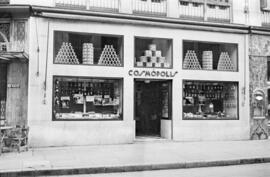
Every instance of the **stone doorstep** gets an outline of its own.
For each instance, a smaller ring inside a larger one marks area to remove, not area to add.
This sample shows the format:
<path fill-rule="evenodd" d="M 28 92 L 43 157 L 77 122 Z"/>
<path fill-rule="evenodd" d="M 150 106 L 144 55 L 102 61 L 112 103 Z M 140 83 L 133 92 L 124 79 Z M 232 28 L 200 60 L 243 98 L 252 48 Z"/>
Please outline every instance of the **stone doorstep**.
<path fill-rule="evenodd" d="M 262 163 L 270 163 L 270 156 L 265 158 L 260 158 L 240 159 L 230 160 L 210 161 L 188 162 L 179 163 L 157 164 L 135 165 L 119 166 L 97 167 L 92 167 L 86 168 L 88 167 L 79 168 L 81 167 L 66 168 L 62 168 L 56 169 L 52 168 L 31 170 L 29 169 L 25 169 L 21 171 L 8 171 L 0 172 L 0 176 L 2 177 L 33 176 L 46 176 L 59 175 L 59 176 L 63 175 L 86 174 L 108 173 L 123 172 L 146 171 L 157 170 L 180 169 L 189 168 L 212 167 L 220 166 L 239 165 L 249 164 Z"/>

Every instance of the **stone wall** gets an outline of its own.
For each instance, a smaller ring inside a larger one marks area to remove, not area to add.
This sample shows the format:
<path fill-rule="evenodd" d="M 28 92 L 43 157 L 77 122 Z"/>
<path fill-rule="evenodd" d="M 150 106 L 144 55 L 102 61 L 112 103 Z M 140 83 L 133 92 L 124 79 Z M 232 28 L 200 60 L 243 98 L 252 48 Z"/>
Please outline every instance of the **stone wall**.
<path fill-rule="evenodd" d="M 255 89 L 259 89 L 263 90 L 266 95 L 267 96 L 267 57 L 270 56 L 270 37 L 268 36 L 256 35 L 251 35 L 250 39 L 249 60 L 249 77 L 250 81 L 249 85 L 250 91 L 249 89 L 250 99 L 250 118 L 251 116 L 250 123 L 251 129 L 250 133 L 251 139 L 264 139 L 268 138 L 268 134 L 267 125 L 268 119 L 257 120 L 253 118 L 254 109 L 253 105 L 254 105 L 253 93 Z M 265 98 L 267 101 L 267 97 Z"/>

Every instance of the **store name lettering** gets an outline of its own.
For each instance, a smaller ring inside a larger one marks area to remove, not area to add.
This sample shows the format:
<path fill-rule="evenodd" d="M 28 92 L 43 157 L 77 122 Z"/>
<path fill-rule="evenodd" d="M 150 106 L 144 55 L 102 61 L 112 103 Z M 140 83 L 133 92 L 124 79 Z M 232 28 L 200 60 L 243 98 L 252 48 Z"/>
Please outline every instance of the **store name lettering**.
<path fill-rule="evenodd" d="M 168 78 L 171 77 L 175 77 L 175 75 L 179 72 L 175 71 L 151 71 L 141 70 L 143 71 L 135 70 L 129 70 L 128 74 L 130 75 L 128 76 L 135 76 L 150 77 L 164 77 Z"/>

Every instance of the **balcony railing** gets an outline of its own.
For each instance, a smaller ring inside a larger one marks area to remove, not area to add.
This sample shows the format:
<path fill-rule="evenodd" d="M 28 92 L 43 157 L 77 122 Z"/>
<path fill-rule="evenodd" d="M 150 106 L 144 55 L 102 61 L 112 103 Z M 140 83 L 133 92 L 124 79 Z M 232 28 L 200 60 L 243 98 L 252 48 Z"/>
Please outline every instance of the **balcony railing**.
<path fill-rule="evenodd" d="M 207 16 L 207 20 L 210 21 L 226 22 L 230 22 L 230 6 L 223 6 L 207 4 L 207 10 L 206 8 Z"/>
<path fill-rule="evenodd" d="M 179 17 L 183 19 L 193 19 L 209 21 L 224 22 L 230 22 L 231 20 L 231 5 L 229 1 L 227 0 L 216 1 L 212 0 L 179 0 Z M 222 2 L 225 1 L 227 2 Z"/>
<path fill-rule="evenodd" d="M 25 49 L 26 46 L 24 42 L 20 42 L 18 41 L 16 42 L 0 42 L 0 52 L 23 52 L 27 49 Z"/>
<path fill-rule="evenodd" d="M 151 15 L 166 16 L 167 14 L 167 0 L 133 0 L 133 13 L 138 14 Z"/>
<path fill-rule="evenodd" d="M 8 4 L 10 3 L 10 0 L 0 0 L 0 5 L 1 5 L 5 4 L 3 5 Z"/>
<path fill-rule="evenodd" d="M 179 1 L 179 17 L 185 19 L 196 19 L 203 20 L 204 18 L 204 3 L 195 2 Z"/>
<path fill-rule="evenodd" d="M 55 0 L 55 5 L 56 7 L 72 9 L 85 10 L 107 11 L 118 12 L 119 8 L 119 0 Z"/>
<path fill-rule="evenodd" d="M 270 26 L 270 11 L 262 11 L 261 13 L 262 25 L 265 26 Z"/>

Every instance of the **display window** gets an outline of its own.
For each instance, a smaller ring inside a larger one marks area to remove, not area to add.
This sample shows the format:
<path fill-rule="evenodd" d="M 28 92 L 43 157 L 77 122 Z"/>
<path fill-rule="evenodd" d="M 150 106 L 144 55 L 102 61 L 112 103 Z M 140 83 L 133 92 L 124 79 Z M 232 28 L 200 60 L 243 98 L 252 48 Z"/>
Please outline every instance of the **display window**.
<path fill-rule="evenodd" d="M 136 37 L 135 40 L 135 58 L 134 65 L 135 67 L 156 68 L 172 68 L 172 40 L 170 39 L 150 38 Z"/>
<path fill-rule="evenodd" d="M 122 119 L 122 79 L 115 79 L 95 78 L 73 77 L 53 76 L 53 120 L 117 120 Z"/>
<path fill-rule="evenodd" d="M 234 72 L 238 71 L 238 46 L 237 44 L 225 43 L 203 42 L 199 41 L 184 41 L 183 44 L 183 69 L 196 70 L 208 70 L 229 71 Z"/>
<path fill-rule="evenodd" d="M 123 66 L 123 36 L 103 35 L 98 34 L 76 33 L 72 32 L 54 31 L 54 64 L 77 64 L 90 65 L 113 66 Z"/>
<path fill-rule="evenodd" d="M 190 120 L 194 120 L 198 119 L 201 120 L 206 119 L 229 120 L 233 120 L 238 119 L 238 82 L 222 82 L 202 81 L 198 81 L 184 80 L 183 83 L 183 119 Z"/>

